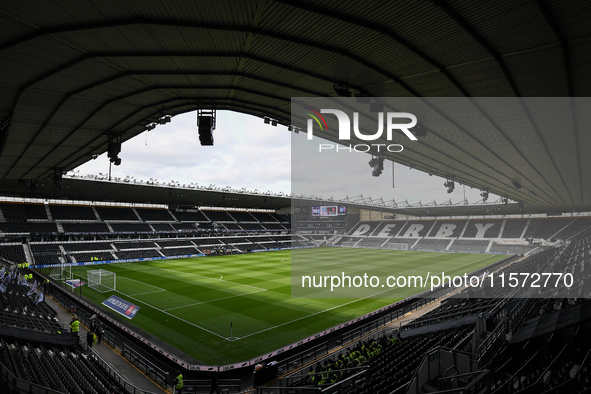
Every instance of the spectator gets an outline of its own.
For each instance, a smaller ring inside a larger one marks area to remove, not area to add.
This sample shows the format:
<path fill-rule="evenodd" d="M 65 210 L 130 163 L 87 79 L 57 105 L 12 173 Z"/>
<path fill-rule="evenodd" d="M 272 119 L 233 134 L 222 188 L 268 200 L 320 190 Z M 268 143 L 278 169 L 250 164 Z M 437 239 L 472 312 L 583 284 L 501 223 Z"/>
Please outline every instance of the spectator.
<path fill-rule="evenodd" d="M 77 336 L 79 332 L 79 330 L 80 322 L 76 316 L 74 316 L 70 324 L 71 330 L 71 332 L 76 334 Z"/>
<path fill-rule="evenodd" d="M 38 305 L 39 303 L 44 301 L 44 296 L 43 292 L 40 292 L 37 296 L 35 300 L 34 305 Z"/>
<path fill-rule="evenodd" d="M 89 330 L 87 333 L 86 337 L 87 347 L 87 351 L 88 351 L 92 348 L 94 340 L 94 336 L 92 331 Z"/>
<path fill-rule="evenodd" d="M 177 375 L 173 383 L 175 390 L 177 394 L 181 394 L 182 393 L 183 383 L 183 376 L 181 372 L 179 371 L 177 371 Z"/>
<path fill-rule="evenodd" d="M 97 343 L 99 344 L 101 343 L 104 332 L 103 322 L 99 322 L 96 332 L 97 338 Z"/>

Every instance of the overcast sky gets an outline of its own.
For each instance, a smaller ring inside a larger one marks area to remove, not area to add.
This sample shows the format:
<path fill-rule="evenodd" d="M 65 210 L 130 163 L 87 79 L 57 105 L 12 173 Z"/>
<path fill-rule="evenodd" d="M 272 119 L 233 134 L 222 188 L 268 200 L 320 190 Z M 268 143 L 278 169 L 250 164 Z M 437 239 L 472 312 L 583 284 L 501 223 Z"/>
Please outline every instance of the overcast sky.
<path fill-rule="evenodd" d="M 442 179 L 396 164 L 393 188 L 391 162 L 386 162 L 383 174 L 379 177 L 373 177 L 368 162 L 371 158 L 368 154 L 342 152 L 320 156 L 312 154 L 310 150 L 317 150 L 317 145 L 306 145 L 305 134 L 291 134 L 285 126 L 265 124 L 261 118 L 229 111 L 217 111 L 217 126 L 214 132 L 214 146 L 200 146 L 194 112 L 174 116 L 169 124 L 161 125 L 124 143 L 119 156 L 122 160 L 121 166 L 112 166 L 112 176 L 124 178 L 128 175 L 145 181 L 154 178 L 166 182 L 174 180 L 184 184 L 196 183 L 202 185 L 230 186 L 236 189 L 246 188 L 251 190 L 320 195 L 337 199 L 361 195 L 375 199 L 428 203 L 434 200 L 441 203 L 451 199 L 454 203 L 463 200 L 463 187 L 457 184 L 454 193 L 447 194 Z M 108 173 L 109 162 L 106 153 L 79 167 L 80 175 Z M 480 200 L 479 191 L 466 187 L 467 200 L 472 203 Z"/>

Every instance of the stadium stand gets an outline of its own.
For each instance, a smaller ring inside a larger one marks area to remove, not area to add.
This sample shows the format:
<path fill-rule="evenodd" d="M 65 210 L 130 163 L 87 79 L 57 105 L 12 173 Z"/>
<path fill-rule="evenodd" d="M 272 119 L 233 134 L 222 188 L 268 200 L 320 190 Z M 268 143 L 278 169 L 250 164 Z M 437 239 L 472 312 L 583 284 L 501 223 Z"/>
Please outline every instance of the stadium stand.
<path fill-rule="evenodd" d="M 142 220 L 147 222 L 150 221 L 162 221 L 166 222 L 166 221 L 170 222 L 175 220 L 167 209 L 161 209 L 139 208 L 135 208 L 135 210 L 139 215 Z"/>
<path fill-rule="evenodd" d="M 162 239 L 160 240 L 156 240 L 155 243 L 159 246 L 163 248 L 171 247 L 184 246 L 188 246 L 192 247 L 196 246 L 191 242 L 191 240 L 186 239 L 170 240 L 166 239 Z"/>
<path fill-rule="evenodd" d="M 126 259 L 149 258 L 160 257 L 164 256 L 156 249 L 155 248 L 151 249 L 142 249 L 134 250 L 132 249 L 117 251 L 115 253 L 118 259 Z"/>
<path fill-rule="evenodd" d="M 65 251 L 71 253 L 78 252 L 82 252 L 103 251 L 112 250 L 113 248 L 110 242 L 73 242 L 71 243 L 63 243 L 62 245 Z"/>
<path fill-rule="evenodd" d="M 74 262 L 81 263 L 85 262 L 98 261 L 106 261 L 115 260 L 114 256 L 109 252 L 94 251 L 96 252 L 87 252 L 71 254 L 70 253 L 69 258 Z"/>
<path fill-rule="evenodd" d="M 428 235 L 428 237 L 449 237 L 456 238 L 460 236 L 464 230 L 471 222 L 466 220 L 462 220 L 460 221 L 438 221 L 434 223 L 431 230 Z"/>
<path fill-rule="evenodd" d="M 152 249 L 156 248 L 156 244 L 152 241 L 129 241 L 127 242 L 114 242 L 113 244 L 118 251 L 138 249 Z"/>
<path fill-rule="evenodd" d="M 140 219 L 136 214 L 133 208 L 121 207 L 106 207 L 100 206 L 95 208 L 99 216 L 102 221 L 139 221 Z"/>
<path fill-rule="evenodd" d="M 153 233 L 154 231 L 150 225 L 146 223 L 109 223 L 109 224 L 115 233 Z"/>
<path fill-rule="evenodd" d="M 236 223 L 223 223 L 223 228 L 228 231 L 231 232 L 241 232 L 245 231 L 244 226 L 248 225 L 246 223 L 241 225 L 240 225 Z"/>
<path fill-rule="evenodd" d="M 204 216 L 209 219 L 208 220 L 208 221 L 215 222 L 233 222 L 235 221 L 232 217 L 229 212 L 223 211 L 203 211 Z"/>
<path fill-rule="evenodd" d="M 530 221 L 524 236 L 521 238 L 549 239 L 559 232 L 565 229 L 574 222 L 574 218 L 549 218 L 545 219 L 533 219 Z"/>
<path fill-rule="evenodd" d="M 151 227 L 153 228 L 155 232 L 166 233 L 176 232 L 179 231 L 175 229 L 171 223 L 150 223 Z"/>
<path fill-rule="evenodd" d="M 195 231 L 196 229 L 195 224 L 185 223 L 172 223 L 171 226 L 177 231 Z"/>
<path fill-rule="evenodd" d="M 257 222 L 257 220 L 253 215 L 248 212 L 245 212 L 235 211 L 233 212 L 228 212 L 228 213 L 232 218 L 234 220 L 237 222 Z"/>
<path fill-rule="evenodd" d="M 45 207 L 45 205 L 37 204 L 9 203 L 1 203 L 0 208 L 4 217 L 8 221 L 15 221 L 38 220 L 48 220 L 47 213 Z"/>
<path fill-rule="evenodd" d="M 0 244 L 0 257 L 6 262 L 17 264 L 26 261 L 26 256 L 22 244 Z"/>
<path fill-rule="evenodd" d="M 486 240 L 473 240 L 455 239 L 449 248 L 449 250 L 460 252 L 468 252 L 473 253 L 485 251 L 489 245 L 490 241 Z"/>
<path fill-rule="evenodd" d="M 8 234 L 35 235 L 47 235 L 52 234 L 54 235 L 58 233 L 58 229 L 55 223 L 39 222 L 5 222 L 0 224 L 0 232 Z"/>
<path fill-rule="evenodd" d="M 194 247 L 175 247 L 171 248 L 164 248 L 160 250 L 161 253 L 166 256 L 173 256 L 190 255 L 199 253 L 199 251 Z"/>
<path fill-rule="evenodd" d="M 504 226 L 501 231 L 502 231 L 501 236 L 503 238 L 510 238 L 517 239 L 521 238 L 528 223 L 528 220 L 516 219 L 508 219 L 504 221 Z"/>
<path fill-rule="evenodd" d="M 71 221 L 97 221 L 98 219 L 94 211 L 92 206 L 67 206 L 63 205 L 49 204 L 48 206 L 51 213 L 51 216 L 54 221 L 64 221 L 62 220 Z"/>
<path fill-rule="evenodd" d="M 503 224 L 504 220 L 470 220 L 468 225 L 462 235 L 463 238 L 498 238 Z"/>
<path fill-rule="evenodd" d="M 259 231 L 263 231 L 266 229 L 265 228 L 262 224 L 252 223 L 243 223 L 239 225 L 244 231 L 253 232 Z"/>
<path fill-rule="evenodd" d="M 287 230 L 282 224 L 278 223 L 263 223 L 262 225 L 265 230 L 270 231 L 287 231 Z"/>
<path fill-rule="evenodd" d="M 211 222 L 208 218 L 204 216 L 203 212 L 199 211 L 179 211 L 177 210 L 172 212 L 173 216 L 178 220 L 182 222 Z"/>
<path fill-rule="evenodd" d="M 251 215 L 258 221 L 262 223 L 266 223 L 267 222 L 271 223 L 280 221 L 282 222 L 286 221 L 277 216 L 276 214 L 272 214 L 263 212 L 252 212 Z"/>
<path fill-rule="evenodd" d="M 496 252 L 510 254 L 525 253 L 538 247 L 539 246 L 533 245 L 529 245 L 524 243 L 522 244 L 501 244 L 494 242 L 493 243 L 490 249 L 491 252 Z"/>
<path fill-rule="evenodd" d="M 444 251 L 449 246 L 451 239 L 435 239 L 421 238 L 419 242 L 414 245 L 413 249 L 417 250 L 432 251 Z"/>
<path fill-rule="evenodd" d="M 42 243 L 38 244 L 30 243 L 30 248 L 33 255 L 33 260 L 36 265 L 45 264 L 59 264 L 62 262 L 60 258 L 63 254 L 62 250 L 58 244 L 54 244 Z"/>
<path fill-rule="evenodd" d="M 61 223 L 62 228 L 65 235 L 82 234 L 105 234 L 111 232 L 106 223 L 67 223 L 63 222 L 65 223 Z"/>

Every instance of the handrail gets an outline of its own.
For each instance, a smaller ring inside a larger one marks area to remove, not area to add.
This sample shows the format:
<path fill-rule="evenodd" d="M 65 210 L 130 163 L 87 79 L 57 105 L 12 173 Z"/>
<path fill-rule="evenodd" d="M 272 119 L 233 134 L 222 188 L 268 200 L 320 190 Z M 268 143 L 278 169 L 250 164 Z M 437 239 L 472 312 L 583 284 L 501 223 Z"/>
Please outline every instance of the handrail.
<path fill-rule="evenodd" d="M 122 377 L 119 373 L 115 371 L 113 367 L 101 358 L 94 348 L 90 348 L 91 353 L 93 358 L 94 356 L 100 364 L 109 371 L 109 374 L 119 382 L 122 386 L 128 390 L 131 389 L 130 393 L 133 394 L 139 393 L 140 394 L 157 394 L 154 392 L 140 389 Z"/>

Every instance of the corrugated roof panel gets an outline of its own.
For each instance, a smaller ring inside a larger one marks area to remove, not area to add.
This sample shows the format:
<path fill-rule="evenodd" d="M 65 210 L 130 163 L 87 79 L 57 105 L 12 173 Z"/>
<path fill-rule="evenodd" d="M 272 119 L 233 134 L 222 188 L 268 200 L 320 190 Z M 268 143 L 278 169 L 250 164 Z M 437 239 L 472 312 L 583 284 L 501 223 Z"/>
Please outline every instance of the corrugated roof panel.
<path fill-rule="evenodd" d="M 411 76 L 404 78 L 404 82 L 410 85 L 419 92 L 420 96 L 425 97 L 449 97 L 460 96 L 462 95 L 459 90 L 454 87 L 448 80 L 446 76 L 440 72 L 433 72 L 429 73 L 424 73 L 415 76 Z"/>
<path fill-rule="evenodd" d="M 31 27 L 24 24 L 11 14 L 10 16 L 10 9 L 5 8 L 7 2 L 3 2 L 0 5 L 0 25 L 3 27 L 0 30 L 0 46 L 4 45 L 15 40 L 16 39 L 25 35 L 31 30 Z"/>
<path fill-rule="evenodd" d="M 212 29 L 202 28 L 197 25 L 193 27 L 177 27 L 172 20 L 169 25 L 162 25 L 146 23 L 127 24 L 106 28 L 89 29 L 58 33 L 55 35 L 58 40 L 69 43 L 73 47 L 80 48 L 87 52 L 101 52 L 110 51 L 135 53 L 140 52 L 156 53 L 160 52 L 191 51 L 236 51 L 241 50 L 245 39 L 246 33 L 229 29 Z"/>
<path fill-rule="evenodd" d="M 438 7 L 429 2 L 412 2 L 412 6 L 403 8 L 395 14 L 398 16 L 387 24 L 388 28 L 402 37 L 439 63 L 445 66 L 451 66 L 482 59 L 489 55 L 476 44 L 473 38 L 468 34 L 452 19 Z"/>
<path fill-rule="evenodd" d="M 589 19 L 588 15 L 591 14 L 591 3 L 587 1 L 549 1 L 547 0 L 542 3 L 550 13 L 552 18 L 558 26 L 558 28 L 564 39 L 568 41 L 572 40 L 585 39 L 589 39 Z"/>
<path fill-rule="evenodd" d="M 275 28 L 275 20 L 286 21 L 280 25 L 281 31 L 286 31 L 290 36 L 327 46 L 337 51 L 351 53 L 353 63 L 358 58 L 385 69 L 398 76 L 411 72 L 423 72 L 432 68 L 418 55 L 396 41 L 371 29 L 372 25 L 363 26 L 349 24 L 336 17 L 315 13 L 311 11 L 292 8 L 283 8 L 275 15 L 276 19 L 267 23 L 268 28 Z M 358 15 L 353 14 L 351 16 L 357 19 Z"/>
<path fill-rule="evenodd" d="M 573 81 L 574 95 L 580 97 L 591 96 L 591 79 L 589 76 L 589 70 L 591 70 L 591 41 L 585 41 L 574 43 L 570 43 L 569 46 L 570 68 Z"/>
<path fill-rule="evenodd" d="M 508 2 L 475 2 L 457 1 L 450 4 L 451 8 L 495 50 L 499 53 L 504 54 L 548 44 L 554 44 L 558 41 L 534 2 L 520 0 Z"/>
<path fill-rule="evenodd" d="M 310 89 L 324 91 L 332 91 L 333 82 L 329 80 L 329 81 L 309 75 L 304 72 L 295 72 L 289 68 L 295 66 L 286 62 L 284 66 L 285 67 L 272 65 L 255 60 L 247 60 L 242 70 L 244 72 L 259 75 L 264 77 L 282 81 L 289 84 L 295 84 Z M 311 71 L 316 73 L 316 69 Z"/>
<path fill-rule="evenodd" d="M 86 98 L 77 96 L 79 97 L 73 97 L 65 101 L 58 111 L 52 114 L 51 118 L 47 118 L 49 121 L 48 125 L 52 127 L 62 127 L 72 129 L 83 122 L 88 116 L 100 108 L 102 102 L 93 98 Z"/>
<path fill-rule="evenodd" d="M 201 56 L 196 53 L 195 56 L 146 56 L 142 55 L 132 56 L 119 56 L 103 57 L 95 60 L 111 65 L 115 68 L 123 71 L 128 70 L 132 71 L 137 70 L 143 71 L 148 70 L 158 71 L 161 70 L 165 71 L 170 70 L 181 72 L 185 71 L 192 72 L 201 70 L 224 71 L 234 71 L 239 58 L 232 56 Z"/>
<path fill-rule="evenodd" d="M 492 60 L 485 60 L 483 61 L 470 63 L 448 69 L 449 71 L 460 84 L 465 87 L 470 95 L 476 97 L 484 97 L 488 96 L 495 97 L 510 97 L 514 95 L 512 90 L 500 68 L 496 62 Z"/>
<path fill-rule="evenodd" d="M 74 92 L 99 81 L 113 77 L 121 72 L 109 65 L 97 61 L 93 59 L 87 59 L 71 66 L 55 72 L 41 81 L 35 84 L 34 89 L 51 90 L 56 90 L 56 86 L 59 87 L 59 91 L 66 93 Z M 119 83 L 125 83 L 125 80 L 120 80 Z"/>
<path fill-rule="evenodd" d="M 2 60 L 0 70 L 0 83 L 5 83 L 11 85 L 17 84 L 22 85 L 27 84 L 48 73 L 49 70 L 56 70 L 53 72 L 60 72 L 59 68 L 64 66 L 70 61 L 79 57 L 82 55 L 79 51 L 65 46 L 49 39 L 41 39 L 21 46 L 0 52 L 0 56 Z M 53 89 L 61 88 L 58 86 Z"/>
<path fill-rule="evenodd" d="M 350 81 L 351 85 L 356 86 L 364 86 L 372 84 L 384 77 L 375 70 L 368 69 L 365 65 L 353 58 L 343 56 L 337 52 L 331 52 L 320 49 L 312 48 L 306 48 L 300 44 L 288 45 L 284 45 L 280 42 L 267 39 L 258 38 L 253 44 L 253 50 L 261 54 L 268 50 L 273 52 L 273 56 L 280 57 L 285 64 L 314 71 L 314 72 L 333 76 L 335 82 L 339 80 Z M 303 51 L 307 56 L 297 55 Z M 318 62 L 319 57 L 323 59 L 322 62 Z"/>
<path fill-rule="evenodd" d="M 236 77 L 230 74 L 224 75 L 214 75 L 202 74 L 201 76 L 198 72 L 195 74 L 179 75 L 175 74 L 167 75 L 138 75 L 135 79 L 143 81 L 146 85 L 169 86 L 177 86 L 181 85 L 196 86 L 207 85 L 211 86 L 215 85 L 220 86 L 230 86 L 233 84 Z"/>
<path fill-rule="evenodd" d="M 557 47 L 550 47 L 524 53 L 505 57 L 504 61 L 511 73 L 512 78 L 516 81 L 521 95 L 526 97 L 549 96 L 568 96 L 566 74 L 561 50 Z"/>
<path fill-rule="evenodd" d="M 296 97 L 302 93 L 301 91 L 265 82 L 263 82 L 253 79 L 244 78 L 240 78 L 237 86 L 254 91 L 267 92 L 269 95 L 287 97 Z"/>

